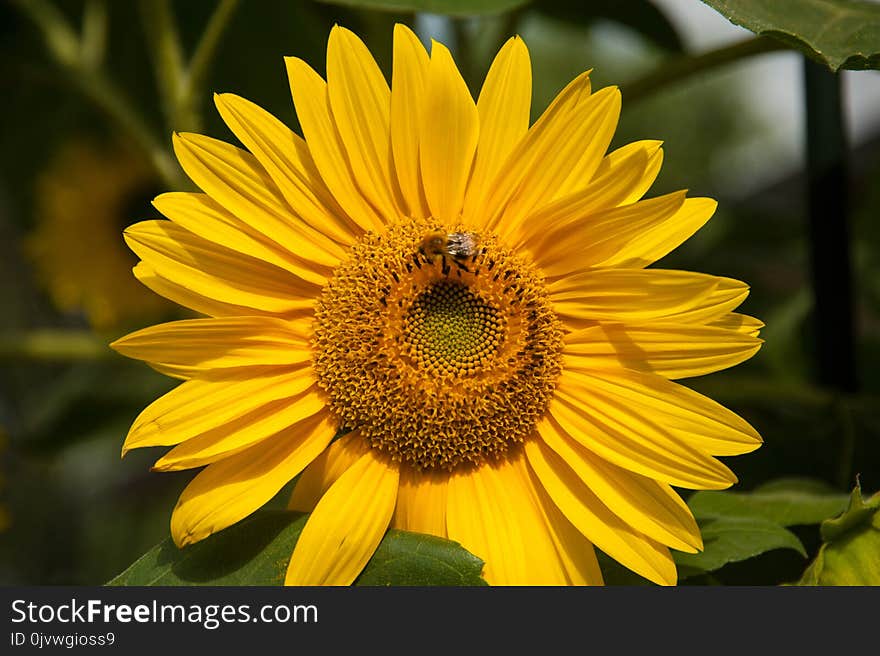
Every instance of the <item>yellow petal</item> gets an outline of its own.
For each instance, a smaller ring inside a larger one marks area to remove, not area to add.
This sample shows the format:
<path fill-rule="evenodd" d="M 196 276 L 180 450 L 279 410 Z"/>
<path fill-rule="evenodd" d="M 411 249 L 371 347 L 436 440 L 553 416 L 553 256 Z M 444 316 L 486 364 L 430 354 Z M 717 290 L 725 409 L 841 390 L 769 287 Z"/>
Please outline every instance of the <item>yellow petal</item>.
<path fill-rule="evenodd" d="M 302 266 L 291 259 L 289 255 L 265 234 L 227 210 L 206 194 L 187 192 L 168 192 L 160 195 L 153 200 L 153 205 L 165 216 L 178 226 L 185 229 L 203 239 L 228 249 L 269 263 L 299 276 Z"/>
<path fill-rule="evenodd" d="M 643 140 L 628 144 L 611 152 L 603 159 L 594 176 L 594 180 L 612 174 L 622 166 L 634 152 L 640 151 L 647 155 L 647 162 L 638 182 L 630 188 L 630 192 L 620 201 L 619 205 L 629 204 L 638 200 L 646 193 L 653 184 L 662 166 L 663 158 L 662 142 L 654 140 Z"/>
<path fill-rule="evenodd" d="M 427 217 L 431 214 L 423 193 L 419 161 L 419 135 L 422 123 L 424 92 L 428 75 L 429 57 L 417 36 L 406 26 L 398 23 L 394 27 L 394 45 L 391 102 L 391 139 L 396 175 L 410 215 L 414 217 Z"/>
<path fill-rule="evenodd" d="M 528 472 L 539 497 L 547 521 L 547 525 L 554 542 L 561 563 L 567 575 L 569 584 L 577 586 L 603 586 L 603 576 L 597 560 L 593 545 L 564 515 L 554 503 L 540 482 L 530 466 Z"/>
<path fill-rule="evenodd" d="M 607 371 L 591 375 L 571 371 L 571 376 L 580 382 L 614 396 L 634 410 L 652 416 L 662 422 L 668 433 L 685 444 L 713 455 L 724 456 L 739 455 L 753 451 L 761 445 L 762 439 L 756 430 L 740 416 L 708 397 L 680 384 L 675 383 L 654 374 L 622 369 L 614 372 Z"/>
<path fill-rule="evenodd" d="M 390 132 L 390 92 L 387 83 L 366 46 L 354 33 L 337 25 L 331 30 L 327 51 L 327 89 L 333 118 L 358 187 L 383 216 L 390 220 L 400 215 L 399 192 L 391 169 L 392 163 Z"/>
<path fill-rule="evenodd" d="M 736 480 L 732 473 L 720 463 L 703 457 L 692 458 L 697 453 L 725 456 L 751 452 L 760 446 L 761 439 L 757 432 L 742 418 L 713 400 L 690 389 L 654 374 L 623 369 L 588 372 L 565 370 L 563 377 L 568 389 L 581 391 L 581 405 L 610 418 L 607 424 L 614 425 L 628 420 L 630 438 L 637 434 L 639 440 L 655 441 L 656 446 L 666 443 L 666 451 L 670 456 L 675 454 L 705 468 L 705 473 L 714 472 L 705 483 L 715 482 L 712 487 L 725 487 Z M 633 469 L 639 473 L 677 485 L 674 481 Z M 639 417 L 644 419 L 643 426 L 639 427 Z M 687 458 L 687 451 L 692 451 L 691 457 Z M 581 441 L 573 432 L 568 433 Z M 583 445 L 592 450 L 588 443 Z"/>
<path fill-rule="evenodd" d="M 549 196 L 541 196 L 542 200 L 554 200 L 571 194 L 586 187 L 594 178 L 595 174 L 602 162 L 616 130 L 621 110 L 621 98 L 617 87 L 608 87 L 600 90 L 594 94 L 592 99 L 597 105 L 594 111 L 583 114 L 583 120 L 590 122 L 589 131 L 580 146 L 578 156 L 573 159 L 570 168 L 564 169 L 563 182 L 555 187 L 553 194 Z M 576 113 L 580 117 L 580 112 Z"/>
<path fill-rule="evenodd" d="M 606 149 L 620 110 L 620 93 L 615 87 L 608 87 L 594 94 L 554 120 L 536 123 L 509 159 L 520 159 L 517 173 L 508 178 L 502 170 L 503 184 L 509 184 L 509 179 L 519 179 L 509 198 L 499 217 L 497 207 L 490 207 L 490 226 L 495 224 L 502 238 L 514 230 L 532 213 L 554 200 L 587 186 Z"/>
<path fill-rule="evenodd" d="M 494 231 L 499 227 L 503 212 L 525 177 L 551 160 L 553 155 L 553 148 L 559 140 L 561 132 L 569 132 L 567 119 L 571 117 L 575 109 L 587 102 L 590 96 L 589 72 L 585 72 L 570 82 L 556 97 L 509 155 L 490 185 L 490 193 L 483 197 L 483 202 L 473 204 L 468 217 L 469 221 L 481 221 L 487 230 Z M 509 227 L 506 220 L 502 227 Z"/>
<path fill-rule="evenodd" d="M 279 372 L 275 370 L 257 375 L 251 372 L 243 378 L 207 380 L 195 379 L 185 382 L 156 400 L 144 409 L 134 421 L 123 446 L 123 455 L 130 449 L 151 446 L 165 446 L 177 444 L 193 437 L 220 427 L 277 400 L 289 398 L 301 393 L 315 383 L 310 370 L 306 369 Z"/>
<path fill-rule="evenodd" d="M 420 136 L 420 163 L 425 194 L 432 216 L 441 223 L 454 224 L 459 222 L 466 185 L 471 169 L 479 135 L 479 119 L 474 101 L 447 48 L 440 43 L 432 42 L 432 52 L 428 71 Z"/>
<path fill-rule="evenodd" d="M 313 417 L 306 425 L 299 425 L 296 430 L 259 443 L 252 447 L 208 466 L 197 475 L 183 491 L 171 517 L 171 533 L 176 545 L 182 547 L 199 541 L 241 520 L 266 503 L 324 449 L 335 433 L 335 420 L 327 413 Z"/>
<path fill-rule="evenodd" d="M 371 448 L 362 437 L 357 428 L 336 440 L 308 466 L 297 480 L 288 505 L 288 509 L 304 512 L 311 512 L 324 494 L 339 477 L 363 455 Z"/>
<path fill-rule="evenodd" d="M 714 213 L 718 202 L 709 198 L 688 198 L 675 213 L 653 225 L 646 225 L 644 230 L 637 233 L 612 255 L 596 263 L 597 266 L 634 268 L 648 266 L 666 255 L 690 237 L 705 224 Z"/>
<path fill-rule="evenodd" d="M 629 322 L 635 323 L 662 320 L 677 321 L 677 316 L 702 306 L 704 299 L 712 294 L 722 281 L 719 277 L 686 271 L 655 269 L 598 269 L 566 276 L 555 281 L 548 286 L 554 309 L 564 320 L 569 317 L 583 320 Z M 741 284 L 744 299 L 748 287 Z"/>
<path fill-rule="evenodd" d="M 751 316 L 733 312 L 714 319 L 706 325 L 721 328 L 728 330 L 733 330 L 756 338 L 765 324 L 761 321 Z"/>
<path fill-rule="evenodd" d="M 573 226 L 577 226 L 587 215 L 615 207 L 630 194 L 634 185 L 638 184 L 648 163 L 648 158 L 643 150 L 635 150 L 625 160 L 603 175 L 597 177 L 584 188 L 562 197 L 541 207 L 527 216 L 518 226 L 510 228 L 508 239 L 512 245 L 527 248 L 539 259 L 547 244 L 553 244 L 562 239 L 568 239 Z"/>
<path fill-rule="evenodd" d="M 529 52 L 523 40 L 518 37 L 512 37 L 501 47 L 488 72 L 477 102 L 480 127 L 479 139 L 473 169 L 467 190 L 464 206 L 464 221 L 479 226 L 484 217 L 475 216 L 474 209 L 482 206 L 491 188 L 490 184 L 514 148 L 525 135 L 529 127 L 532 84 Z"/>
<path fill-rule="evenodd" d="M 452 473 L 448 485 L 447 528 L 449 539 L 456 541 L 485 562 L 483 577 L 492 585 L 564 585 L 568 582 L 566 570 L 558 554 L 538 496 L 528 476 L 521 451 L 496 464 L 485 464 L 473 470 Z"/>
<path fill-rule="evenodd" d="M 574 472 L 598 499 L 611 511 L 635 530 L 662 544 L 691 553 L 703 547 L 698 526 L 687 506 L 670 486 L 617 467 L 585 449 L 567 435 L 559 425 L 550 418 L 545 418 L 537 425 L 540 437 Z"/>
<path fill-rule="evenodd" d="M 568 223 L 569 229 L 566 239 L 545 240 L 539 248 L 532 249 L 535 259 L 548 277 L 553 278 L 592 267 L 644 268 L 642 263 L 628 264 L 629 259 L 620 255 L 633 243 L 645 243 L 649 235 L 659 236 L 668 232 L 667 227 L 673 225 L 673 219 L 687 203 L 685 192 L 681 191 L 584 216 L 582 220 Z"/>
<path fill-rule="evenodd" d="M 259 233 L 270 238 L 286 255 L 291 267 L 295 267 L 297 275 L 308 281 L 319 283 L 328 269 L 337 265 L 346 255 L 345 249 L 338 243 L 306 224 L 292 213 L 274 183 L 253 155 L 224 142 L 197 134 L 182 133 L 173 135 L 173 144 L 176 155 L 187 174 L 199 187 L 230 212 L 249 224 Z"/>
<path fill-rule="evenodd" d="M 337 203 L 323 181 L 313 161 L 305 141 L 274 116 L 257 105 L 237 95 L 227 93 L 214 95 L 215 103 L 223 119 L 232 131 L 253 154 L 276 184 L 295 214 L 313 228 L 341 244 L 350 245 L 363 230 L 348 217 Z"/>
<path fill-rule="evenodd" d="M 176 370 L 179 376 L 189 377 L 212 370 L 251 366 L 275 366 L 307 364 L 312 356 L 310 344 L 311 318 L 287 321 L 269 317 L 255 316 L 183 320 L 156 325 L 134 332 L 115 341 L 110 346 L 127 357 L 158 363 L 168 370 Z"/>
<path fill-rule="evenodd" d="M 746 333 L 699 325 L 657 323 L 644 325 L 603 324 L 575 331 L 567 335 L 565 354 L 566 368 L 586 372 L 624 368 L 654 373 L 667 378 L 674 379 L 703 375 L 731 367 L 750 358 L 760 349 L 762 341 Z"/>
<path fill-rule="evenodd" d="M 554 502 L 574 526 L 602 551 L 636 573 L 660 585 L 674 585 L 677 580 L 677 572 L 668 549 L 654 540 L 635 530 L 608 509 L 581 481 L 572 469 L 554 452 L 540 440 L 529 440 L 525 446 L 529 464 Z"/>
<path fill-rule="evenodd" d="M 443 538 L 447 538 L 446 518 L 448 474 L 444 472 L 417 471 L 410 467 L 402 467 L 401 472 L 397 503 L 391 526 L 401 530 L 434 535 Z"/>
<path fill-rule="evenodd" d="M 286 57 L 285 62 L 297 115 L 312 158 L 325 184 L 348 215 L 364 230 L 382 232 L 384 224 L 382 216 L 365 198 L 355 182 L 349 162 L 331 113 L 326 83 L 311 67 L 299 58 Z"/>
<path fill-rule="evenodd" d="M 154 292 L 182 306 L 199 313 L 214 317 L 225 316 L 237 316 L 255 313 L 252 309 L 226 302 L 194 291 L 185 286 L 172 281 L 159 275 L 153 267 L 144 262 L 139 262 L 132 270 L 136 279 Z M 173 269 L 170 275 L 174 275 Z"/>
<path fill-rule="evenodd" d="M 398 488 L 398 465 L 389 462 L 374 450 L 369 450 L 340 476 L 323 496 L 310 516 L 297 542 L 288 566 L 285 585 L 350 585 L 360 573 L 378 546 L 389 524 L 394 509 Z"/>
<path fill-rule="evenodd" d="M 749 287 L 744 282 L 729 278 L 719 277 L 717 287 L 707 296 L 688 310 L 677 314 L 673 318 L 676 322 L 685 323 L 709 323 L 728 315 L 745 300 L 749 292 Z"/>
<path fill-rule="evenodd" d="M 736 482 L 736 477 L 728 468 L 705 452 L 682 441 L 680 434 L 674 434 L 664 423 L 665 417 L 645 414 L 643 406 L 637 403 L 628 404 L 629 399 L 622 399 L 604 389 L 593 389 L 572 371 L 565 371 L 549 407 L 550 414 L 568 434 L 590 451 L 627 470 L 680 487 L 695 489 L 724 489 Z"/>
<path fill-rule="evenodd" d="M 313 386 L 304 392 L 292 397 L 269 403 L 242 416 L 193 437 L 176 446 L 154 464 L 153 469 L 159 471 L 174 471 L 204 466 L 228 457 L 265 440 L 283 439 L 288 434 L 294 434 L 308 426 L 313 417 L 326 412 L 326 401 L 317 387 Z"/>
<path fill-rule="evenodd" d="M 208 242 L 169 221 L 157 220 L 140 222 L 126 229 L 124 235 L 126 244 L 159 275 L 200 295 L 223 302 L 250 309 L 244 314 L 284 314 L 310 310 L 320 289 L 275 266 Z"/>

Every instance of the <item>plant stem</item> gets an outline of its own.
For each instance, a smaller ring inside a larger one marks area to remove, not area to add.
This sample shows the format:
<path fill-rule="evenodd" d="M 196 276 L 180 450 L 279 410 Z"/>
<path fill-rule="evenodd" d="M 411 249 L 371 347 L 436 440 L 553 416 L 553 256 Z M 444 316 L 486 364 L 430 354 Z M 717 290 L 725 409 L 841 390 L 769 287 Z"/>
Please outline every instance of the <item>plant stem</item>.
<path fill-rule="evenodd" d="M 87 0 L 83 13 L 82 34 L 80 46 L 80 59 L 84 68 L 95 70 L 99 68 L 103 60 L 106 46 L 107 18 L 106 4 L 103 0 Z"/>
<path fill-rule="evenodd" d="M 80 51 L 79 40 L 62 15 L 51 3 L 45 0 L 11 0 L 16 6 L 31 20 L 40 31 L 46 44 L 47 49 L 57 62 L 66 67 L 72 67 L 78 62 Z"/>
<path fill-rule="evenodd" d="M 687 55 L 676 57 L 663 64 L 657 69 L 640 78 L 621 86 L 621 91 L 626 103 L 630 105 L 668 87 L 672 83 L 679 82 L 709 70 L 716 68 L 753 56 L 788 49 L 784 43 L 770 37 L 758 36 L 697 55 Z"/>
<path fill-rule="evenodd" d="M 107 359 L 114 357 L 114 353 L 107 345 L 106 341 L 87 331 L 59 330 L 42 330 L 26 333 L 0 336 L 0 359 L 7 360 L 21 359 L 47 361 L 73 361 Z"/>
<path fill-rule="evenodd" d="M 841 100 L 840 75 L 832 73 L 820 65 L 804 58 L 804 97 L 806 108 L 806 161 L 811 271 L 815 313 L 817 367 L 816 376 L 819 384 L 840 392 L 852 393 L 857 391 L 854 339 L 853 295 L 849 231 L 849 201 L 847 147 Z"/>
<path fill-rule="evenodd" d="M 842 487 L 849 487 L 858 440 L 846 396 L 858 392 L 858 379 L 856 366 L 852 271 L 849 219 L 850 211 L 848 150 L 842 105 L 841 76 L 804 57 L 804 98 L 806 109 L 806 162 L 808 209 L 808 224 L 816 349 L 815 372 L 817 383 L 837 394 L 836 413 L 840 427 L 838 479 Z"/>
<path fill-rule="evenodd" d="M 202 99 L 204 83 L 222 37 L 238 5 L 238 0 L 220 0 L 211 16 L 190 60 L 186 64 L 170 0 L 141 0 L 141 8 L 147 37 L 149 41 L 165 116 L 167 130 L 200 132 L 202 120 L 199 104 Z"/>
<path fill-rule="evenodd" d="M 191 97 L 198 97 L 201 93 L 211 64 L 228 25 L 239 4 L 239 0 L 220 0 L 217 5 L 191 57 L 187 70 L 186 81 L 186 86 Z"/>
<path fill-rule="evenodd" d="M 12 0 L 15 4 L 35 25 L 44 39 L 49 55 L 86 97 L 116 123 L 123 132 L 129 135 L 142 151 L 160 178 L 169 189 L 181 186 L 181 176 L 179 170 L 167 151 L 156 139 L 140 115 L 98 68 L 93 68 L 88 58 L 83 59 L 79 40 L 64 18 L 51 3 L 44 0 Z"/>
<path fill-rule="evenodd" d="M 161 146 L 143 120 L 105 77 L 98 72 L 76 71 L 74 78 L 77 85 L 88 98 L 111 119 L 116 122 L 120 129 L 131 137 L 148 159 L 156 173 L 168 189 L 180 188 L 184 183 L 179 169 L 166 148 Z"/>
<path fill-rule="evenodd" d="M 157 84 L 167 125 L 171 129 L 197 129 L 198 125 L 188 126 L 190 117 L 183 117 L 181 103 L 184 73 L 183 55 L 175 20 L 169 0 L 141 0 L 140 5 L 141 16 L 148 43 L 147 49 L 153 60 Z"/>

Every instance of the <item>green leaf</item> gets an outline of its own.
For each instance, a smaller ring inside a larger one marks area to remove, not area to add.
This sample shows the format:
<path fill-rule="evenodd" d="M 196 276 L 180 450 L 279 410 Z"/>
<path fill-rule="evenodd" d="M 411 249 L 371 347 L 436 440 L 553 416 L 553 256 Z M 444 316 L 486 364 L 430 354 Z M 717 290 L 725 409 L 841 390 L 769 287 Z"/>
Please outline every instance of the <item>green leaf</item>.
<path fill-rule="evenodd" d="M 880 493 L 876 494 L 866 502 L 862 499 L 860 486 L 857 484 L 852 493 L 848 507 L 840 516 L 824 521 L 820 527 L 824 542 L 817 556 L 804 573 L 797 585 L 873 585 L 880 585 Z"/>
<path fill-rule="evenodd" d="M 424 12 L 459 16 L 495 14 L 511 10 L 525 4 L 531 0 L 322 0 L 323 2 L 367 9 L 376 9 L 390 11 L 405 11 Z"/>
<path fill-rule="evenodd" d="M 480 575 L 483 562 L 455 543 L 436 537 L 391 529 L 380 544 L 367 566 L 356 581 L 354 585 L 371 586 L 403 585 L 412 586 L 462 586 L 487 585 Z"/>
<path fill-rule="evenodd" d="M 821 534 L 824 542 L 831 542 L 841 538 L 846 533 L 852 530 L 857 530 L 864 525 L 870 525 L 875 516 L 880 517 L 880 493 L 876 494 L 866 503 L 862 500 L 860 484 L 857 484 L 851 493 L 846 511 L 838 517 L 824 521 L 821 526 Z"/>
<path fill-rule="evenodd" d="M 181 550 L 169 538 L 149 551 L 123 572 L 109 581 L 107 585 L 150 586 L 225 585 L 281 585 L 295 544 L 308 516 L 287 511 L 268 511 L 264 510 L 200 542 Z M 375 586 L 442 585 L 469 586 L 487 585 L 480 575 L 484 563 L 454 542 L 431 536 L 389 530 L 357 581 L 356 585 Z"/>
<path fill-rule="evenodd" d="M 694 493 L 687 502 L 696 519 L 710 519 L 726 517 L 738 517 L 763 519 L 783 527 L 797 525 L 817 524 L 839 513 L 846 507 L 848 495 L 838 493 L 819 482 L 803 479 L 782 479 L 758 488 L 751 492 L 705 491 Z"/>
<path fill-rule="evenodd" d="M 533 5 L 536 11 L 547 16 L 575 24 L 588 25 L 600 18 L 621 24 L 637 32 L 658 46 L 672 52 L 680 53 L 684 51 L 684 45 L 675 27 L 658 7 L 646 0 L 632 0 L 622 3 L 617 0 L 593 0 L 587 3 L 577 0 L 543 0 Z"/>
<path fill-rule="evenodd" d="M 759 35 L 769 35 L 797 48 L 834 71 L 842 68 L 859 70 L 880 68 L 880 5 L 857 0 L 702 0 L 733 23 L 746 28 Z"/>
<path fill-rule="evenodd" d="M 775 549 L 792 549 L 806 557 L 806 552 L 799 538 L 788 530 L 769 520 L 757 517 L 720 517 L 701 525 L 704 547 L 704 551 L 694 554 L 674 552 L 674 559 L 678 567 L 680 578 L 717 570 L 729 563 L 745 560 Z"/>

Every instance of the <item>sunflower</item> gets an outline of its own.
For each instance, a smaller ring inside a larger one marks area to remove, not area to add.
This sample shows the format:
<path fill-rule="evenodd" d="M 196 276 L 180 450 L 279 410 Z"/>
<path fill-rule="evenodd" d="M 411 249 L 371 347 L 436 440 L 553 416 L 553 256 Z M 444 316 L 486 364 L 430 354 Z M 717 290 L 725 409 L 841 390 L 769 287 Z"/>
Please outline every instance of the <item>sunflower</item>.
<path fill-rule="evenodd" d="M 120 230 L 131 222 L 131 213 L 149 208 L 149 200 L 158 190 L 158 184 L 143 161 L 121 145 L 100 145 L 84 140 L 70 141 L 60 148 L 38 180 L 35 207 L 36 226 L 25 245 L 39 278 L 57 309 L 67 312 L 81 312 L 95 329 L 109 329 L 128 322 L 159 318 L 174 306 L 152 293 L 131 277 L 132 256 L 118 238 Z"/>
<path fill-rule="evenodd" d="M 289 560 L 287 585 L 353 583 L 389 527 L 451 538 L 485 561 L 483 575 L 490 584 L 602 584 L 593 546 L 656 584 L 677 582 L 670 548 L 693 553 L 702 547 L 699 528 L 675 488 L 722 489 L 737 479 L 716 457 L 746 453 L 760 446 L 761 438 L 742 418 L 672 379 L 701 375 L 737 364 L 758 351 L 761 322 L 733 311 L 747 296 L 747 286 L 737 280 L 681 271 L 645 268 L 693 234 L 713 213 L 717 203 L 678 192 L 642 200 L 661 167 L 662 151 L 657 141 L 638 141 L 606 154 L 620 111 L 620 93 L 613 87 L 592 92 L 587 73 L 569 83 L 530 127 L 531 72 L 527 47 L 514 37 L 499 50 L 475 103 L 445 46 L 433 41 L 429 55 L 412 31 L 399 24 L 395 29 L 391 88 L 359 37 L 338 26 L 329 35 L 326 82 L 301 59 L 285 59 L 303 139 L 250 101 L 228 94 L 214 97 L 221 116 L 247 150 L 197 134 L 174 135 L 175 150 L 182 167 L 203 192 L 159 195 L 154 204 L 167 219 L 141 222 L 126 230 L 125 239 L 141 260 L 133 272 L 149 288 L 208 317 L 149 327 L 113 343 L 118 351 L 185 381 L 139 414 L 122 448 L 173 446 L 154 466 L 161 471 L 204 467 L 183 491 L 170 519 L 173 540 L 181 547 L 197 542 L 254 512 L 298 476 L 289 507 L 311 513 Z"/>

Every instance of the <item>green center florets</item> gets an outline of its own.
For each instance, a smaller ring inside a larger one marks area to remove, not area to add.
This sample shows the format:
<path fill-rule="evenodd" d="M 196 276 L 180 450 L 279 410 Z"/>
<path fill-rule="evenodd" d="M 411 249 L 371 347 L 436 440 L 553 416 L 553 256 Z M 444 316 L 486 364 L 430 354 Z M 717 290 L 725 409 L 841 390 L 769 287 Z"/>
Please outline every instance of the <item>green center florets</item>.
<path fill-rule="evenodd" d="M 471 370 L 495 354 L 504 337 L 504 324 L 498 310 L 473 293 L 465 285 L 449 282 L 438 282 L 430 286 L 414 300 L 404 319 L 404 334 L 414 357 L 439 373 L 454 373 L 464 370 Z"/>

